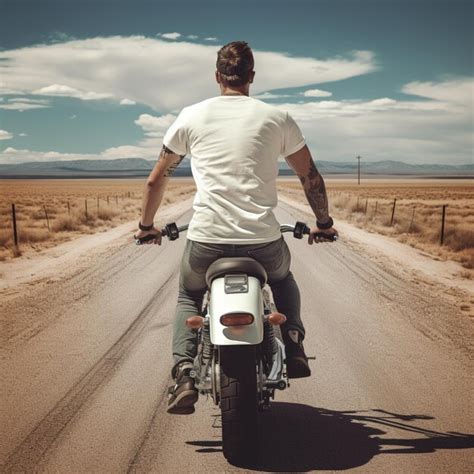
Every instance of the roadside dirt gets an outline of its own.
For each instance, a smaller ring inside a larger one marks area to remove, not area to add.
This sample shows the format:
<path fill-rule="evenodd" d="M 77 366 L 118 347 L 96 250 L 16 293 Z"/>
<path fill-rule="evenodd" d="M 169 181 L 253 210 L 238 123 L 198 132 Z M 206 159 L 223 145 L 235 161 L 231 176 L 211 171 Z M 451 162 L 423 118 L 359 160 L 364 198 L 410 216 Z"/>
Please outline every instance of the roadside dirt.
<path fill-rule="evenodd" d="M 421 251 L 399 242 L 396 239 L 361 229 L 349 223 L 338 220 L 334 226 L 345 235 L 354 249 L 369 255 L 374 260 L 396 269 L 406 275 L 406 278 L 416 284 L 423 283 L 439 290 L 444 295 L 468 317 L 474 318 L 474 270 L 467 270 L 459 263 L 452 261 L 440 261 Z M 308 204 L 298 202 L 286 196 L 280 196 L 280 201 L 307 214 L 309 222 L 314 219 L 312 212 Z"/>

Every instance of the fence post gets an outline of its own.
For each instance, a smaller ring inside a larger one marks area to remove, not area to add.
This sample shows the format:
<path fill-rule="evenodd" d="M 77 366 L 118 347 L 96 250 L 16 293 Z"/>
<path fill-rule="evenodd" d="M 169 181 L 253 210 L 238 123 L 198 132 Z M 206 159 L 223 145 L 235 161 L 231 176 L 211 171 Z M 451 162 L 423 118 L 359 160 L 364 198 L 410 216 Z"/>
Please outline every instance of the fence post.
<path fill-rule="evenodd" d="M 368 197 L 366 200 L 364 213 L 367 214 L 368 202 Z"/>
<path fill-rule="evenodd" d="M 50 231 L 49 219 L 48 216 L 46 208 L 46 207 L 43 203 L 43 207 L 47 223 L 48 231 Z"/>
<path fill-rule="evenodd" d="M 377 213 L 377 208 L 378 202 L 377 200 L 375 204 L 374 217 L 375 217 Z"/>
<path fill-rule="evenodd" d="M 447 205 L 443 205 L 442 208 L 442 221 L 441 228 L 440 241 L 440 245 L 442 246 L 444 242 L 444 237 L 445 223 L 445 219 L 446 209 Z"/>
<path fill-rule="evenodd" d="M 70 217 L 70 203 L 68 200 L 67 203 L 68 214 Z"/>
<path fill-rule="evenodd" d="M 99 210 L 99 198 L 97 195 L 97 213 Z"/>
<path fill-rule="evenodd" d="M 18 235 L 17 230 L 16 217 L 15 204 L 12 203 L 12 214 L 13 230 L 14 244 L 18 251 Z"/>
<path fill-rule="evenodd" d="M 118 205 L 118 195 L 116 195 L 116 205 Z"/>
<path fill-rule="evenodd" d="M 85 215 L 87 221 L 88 218 L 88 214 L 87 203 L 87 199 L 85 199 Z"/>
<path fill-rule="evenodd" d="M 107 196 L 107 205 L 109 205 L 109 196 Z"/>
<path fill-rule="evenodd" d="M 393 225 L 394 217 L 396 202 L 396 198 L 395 198 L 393 203 L 393 207 L 392 210 L 390 226 L 392 226 Z"/>
<path fill-rule="evenodd" d="M 411 220 L 408 230 L 408 233 L 412 232 L 411 231 L 414 220 L 415 214 L 415 209 L 416 209 L 414 206 Z"/>

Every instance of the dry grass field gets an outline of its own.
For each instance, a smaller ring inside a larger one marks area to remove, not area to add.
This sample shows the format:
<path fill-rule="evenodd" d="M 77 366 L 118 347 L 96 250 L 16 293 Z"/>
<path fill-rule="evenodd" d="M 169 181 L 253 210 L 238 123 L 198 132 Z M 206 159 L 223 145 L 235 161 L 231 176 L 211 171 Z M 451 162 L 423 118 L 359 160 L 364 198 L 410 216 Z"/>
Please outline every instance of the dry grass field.
<path fill-rule="evenodd" d="M 69 179 L 0 180 L 0 260 L 5 260 L 18 255 L 13 242 L 12 221 L 12 203 L 15 204 L 20 253 L 30 254 L 55 245 L 81 235 L 94 233 L 107 230 L 117 225 L 140 217 L 142 194 L 146 178 L 139 179 Z M 192 180 L 175 178 L 169 185 L 162 204 L 164 206 L 192 196 L 195 188 Z"/>
<path fill-rule="evenodd" d="M 331 213 L 337 218 L 345 220 L 367 230 L 394 237 L 439 259 L 450 259 L 460 262 L 467 268 L 474 268 L 474 182 L 470 180 L 373 179 L 363 180 L 361 186 L 346 179 L 328 179 L 326 181 L 330 201 Z M 17 255 L 13 241 L 11 204 L 15 202 L 20 250 L 21 254 L 31 254 L 78 236 L 107 230 L 119 224 L 139 218 L 145 178 L 138 179 L 20 180 L 0 180 L 0 260 L 5 260 Z M 191 178 L 176 178 L 170 181 L 162 206 L 165 206 L 191 196 L 196 191 Z M 279 191 L 301 202 L 306 202 L 299 182 L 293 178 L 279 180 Z M 443 246 L 440 245 L 442 205 L 447 205 Z M 393 223 L 392 216 L 394 198 L 396 202 Z"/>
<path fill-rule="evenodd" d="M 467 268 L 474 268 L 474 184 L 472 180 L 455 179 L 451 180 L 445 179 L 372 179 L 362 180 L 361 186 L 348 180 L 326 179 L 331 212 L 336 217 L 350 222 L 362 228 L 382 234 L 392 236 L 439 259 L 450 259 L 460 262 Z M 280 180 L 279 191 L 304 203 L 305 198 L 298 180 Z M 440 246 L 440 239 L 443 205 L 447 205 L 445 219 L 444 242 Z M 394 199 L 396 199 L 394 216 L 392 221 Z"/>

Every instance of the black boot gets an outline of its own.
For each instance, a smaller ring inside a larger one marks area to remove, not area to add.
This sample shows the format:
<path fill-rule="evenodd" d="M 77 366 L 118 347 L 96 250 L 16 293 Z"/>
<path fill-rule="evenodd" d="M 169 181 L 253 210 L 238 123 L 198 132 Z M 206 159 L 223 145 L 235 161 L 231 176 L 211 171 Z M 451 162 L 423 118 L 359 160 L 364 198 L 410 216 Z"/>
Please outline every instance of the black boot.
<path fill-rule="evenodd" d="M 312 374 L 308 363 L 308 359 L 304 351 L 301 334 L 295 330 L 290 330 L 285 332 L 282 331 L 283 340 L 285 345 L 286 362 L 288 378 L 301 378 L 308 377 Z"/>
<path fill-rule="evenodd" d="M 175 369 L 173 375 L 176 381 L 175 385 L 169 388 L 169 395 L 167 412 L 171 414 L 192 414 L 195 410 L 194 405 L 198 399 L 198 392 L 194 385 L 194 379 L 189 375 L 193 367 L 192 361 L 191 363 L 186 361 L 179 364 Z"/>

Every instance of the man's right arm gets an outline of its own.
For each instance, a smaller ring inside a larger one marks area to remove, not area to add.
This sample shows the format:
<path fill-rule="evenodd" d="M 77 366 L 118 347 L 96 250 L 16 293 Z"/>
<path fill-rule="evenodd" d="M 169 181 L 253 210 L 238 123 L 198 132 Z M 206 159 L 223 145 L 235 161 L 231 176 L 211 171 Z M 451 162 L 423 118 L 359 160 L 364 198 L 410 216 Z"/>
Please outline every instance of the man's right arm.
<path fill-rule="evenodd" d="M 317 169 L 312 158 L 308 148 L 305 144 L 301 149 L 285 158 L 287 162 L 299 178 L 305 193 L 307 199 L 316 217 L 317 223 L 322 226 L 317 228 L 318 232 L 323 232 L 329 234 L 338 233 L 332 226 L 326 229 L 326 225 L 330 223 L 331 219 L 329 215 L 327 194 L 323 178 Z"/>

